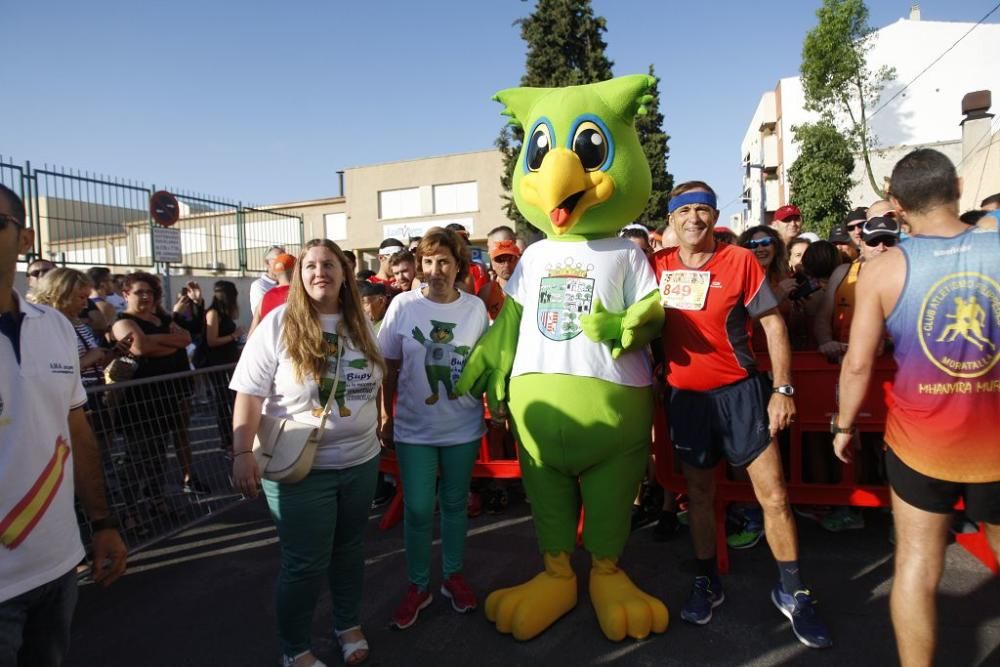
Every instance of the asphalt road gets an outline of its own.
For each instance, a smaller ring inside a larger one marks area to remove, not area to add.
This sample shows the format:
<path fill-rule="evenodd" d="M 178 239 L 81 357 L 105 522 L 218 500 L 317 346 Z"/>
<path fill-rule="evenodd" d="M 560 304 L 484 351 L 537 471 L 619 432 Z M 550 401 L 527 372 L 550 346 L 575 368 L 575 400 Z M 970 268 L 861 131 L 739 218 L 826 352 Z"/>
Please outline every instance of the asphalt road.
<path fill-rule="evenodd" d="M 480 611 L 459 617 L 440 594 L 422 614 L 417 624 L 404 632 L 387 629 L 387 622 L 406 585 L 401 526 L 379 532 L 376 512 L 369 523 L 363 625 L 373 650 L 368 665 L 477 666 L 560 665 L 890 665 L 898 663 L 887 605 L 893 563 L 888 514 L 866 511 L 866 529 L 833 535 L 799 518 L 804 578 L 816 594 L 834 637 L 835 647 L 817 652 L 797 643 L 785 618 L 772 606 L 768 595 L 778 576 L 765 543 L 733 555 L 732 572 L 725 578 L 726 600 L 708 626 L 698 627 L 681 622 L 678 612 L 690 588 L 694 562 L 686 532 L 670 542 L 656 542 L 650 528 L 634 532 L 621 563 L 639 585 L 665 601 L 673 617 L 666 633 L 641 641 L 608 642 L 600 632 L 586 590 L 589 557 L 581 551 L 573 557 L 581 592 L 579 606 L 536 639 L 523 644 L 497 632 Z M 69 666 L 268 666 L 279 662 L 271 591 L 279 556 L 276 535 L 262 500 L 247 503 L 133 557 L 128 575 L 106 591 L 84 583 L 76 613 Z M 951 545 L 939 599 L 939 665 L 1000 665 L 1000 581 L 957 545 Z M 518 505 L 505 514 L 471 519 L 466 558 L 466 578 L 482 596 L 496 588 L 516 584 L 536 574 L 541 566 L 527 505 Z M 331 630 L 330 598 L 323 596 L 314 619 L 314 648 L 330 666 L 342 664 Z"/>

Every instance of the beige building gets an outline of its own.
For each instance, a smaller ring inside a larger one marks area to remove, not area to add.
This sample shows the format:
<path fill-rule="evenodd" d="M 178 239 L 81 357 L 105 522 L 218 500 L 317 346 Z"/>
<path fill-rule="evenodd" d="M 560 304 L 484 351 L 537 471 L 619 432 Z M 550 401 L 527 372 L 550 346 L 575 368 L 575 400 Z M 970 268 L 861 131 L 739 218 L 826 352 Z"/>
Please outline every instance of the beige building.
<path fill-rule="evenodd" d="M 303 215 L 305 239 L 325 237 L 358 254 L 359 264 L 374 265 L 377 261 L 377 248 L 385 238 L 395 238 L 406 244 L 409 237 L 420 236 L 431 227 L 459 223 L 468 230 L 474 243 L 485 244 L 486 234 L 496 226 L 510 224 L 504 213 L 500 181 L 503 168 L 502 156 L 496 149 L 356 167 L 343 170 L 343 197 L 277 205 L 272 208 Z"/>

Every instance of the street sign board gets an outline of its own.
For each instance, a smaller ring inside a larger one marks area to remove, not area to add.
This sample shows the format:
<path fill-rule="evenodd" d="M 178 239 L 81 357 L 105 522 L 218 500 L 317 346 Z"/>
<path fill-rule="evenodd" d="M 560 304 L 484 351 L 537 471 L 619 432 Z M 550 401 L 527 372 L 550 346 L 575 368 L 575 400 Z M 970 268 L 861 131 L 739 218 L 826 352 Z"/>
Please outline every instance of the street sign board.
<path fill-rule="evenodd" d="M 152 227 L 152 240 L 154 260 L 158 262 L 175 263 L 180 263 L 182 259 L 181 234 L 179 229 L 154 225 Z"/>

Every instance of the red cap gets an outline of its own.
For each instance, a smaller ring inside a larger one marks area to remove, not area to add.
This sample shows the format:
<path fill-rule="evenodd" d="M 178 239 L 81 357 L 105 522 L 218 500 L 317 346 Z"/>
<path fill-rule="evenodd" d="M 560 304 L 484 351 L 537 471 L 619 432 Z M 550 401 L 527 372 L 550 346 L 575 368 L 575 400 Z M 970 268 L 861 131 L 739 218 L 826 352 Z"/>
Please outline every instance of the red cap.
<path fill-rule="evenodd" d="M 492 247 L 489 253 L 490 259 L 505 255 L 511 255 L 517 257 L 521 257 L 521 251 L 514 240 L 507 239 L 496 242 Z"/>
<path fill-rule="evenodd" d="M 286 253 L 282 253 L 273 259 L 271 263 L 272 270 L 276 272 L 282 272 L 291 270 L 295 264 L 295 257 Z"/>
<path fill-rule="evenodd" d="M 798 207 L 788 204 L 790 205 L 785 205 L 777 209 L 774 215 L 774 221 L 784 221 L 789 218 L 794 217 L 802 217 L 801 212 Z"/>

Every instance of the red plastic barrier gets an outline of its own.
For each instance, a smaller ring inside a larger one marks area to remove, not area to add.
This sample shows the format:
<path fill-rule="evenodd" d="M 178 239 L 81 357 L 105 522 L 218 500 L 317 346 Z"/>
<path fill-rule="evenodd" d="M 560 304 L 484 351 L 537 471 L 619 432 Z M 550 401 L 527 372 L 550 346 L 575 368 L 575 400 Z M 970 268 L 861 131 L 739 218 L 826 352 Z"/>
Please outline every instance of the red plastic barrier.
<path fill-rule="evenodd" d="M 843 505 L 866 507 L 890 507 L 890 494 L 887 486 L 855 484 L 856 470 L 854 463 L 842 464 L 841 482 L 836 484 L 803 483 L 802 448 L 803 432 L 828 433 L 831 416 L 837 411 L 836 392 L 841 366 L 829 363 L 823 355 L 810 352 L 795 352 L 792 356 L 792 370 L 796 391 L 797 417 L 790 430 L 789 467 L 786 473 L 788 495 L 792 504 Z M 876 360 L 870 389 L 855 424 L 863 432 L 883 433 L 885 424 L 889 391 L 896 368 L 891 356 L 885 355 Z M 720 466 L 717 472 L 715 499 L 718 567 L 721 572 L 729 571 L 729 558 L 726 540 L 726 506 L 732 502 L 752 502 L 756 500 L 750 482 L 728 480 L 726 466 Z M 657 464 L 657 478 L 661 486 L 675 492 L 687 490 L 686 481 L 675 462 L 669 436 L 668 417 L 659 405 L 654 420 L 654 448 Z M 998 572 L 998 565 L 981 526 L 979 533 L 958 536 L 958 542 L 994 572 Z M 758 359 L 761 370 L 770 370 L 770 359 L 762 355 Z"/>
<path fill-rule="evenodd" d="M 480 448 L 480 454 L 473 467 L 472 476 L 478 478 L 505 479 L 517 479 L 521 476 L 519 462 L 515 459 L 496 459 L 491 456 L 489 439 L 494 427 L 490 424 L 488 429 L 481 439 Z M 397 481 L 396 491 L 380 522 L 380 529 L 387 530 L 399 522 L 402 518 L 403 507 L 402 484 L 395 450 L 384 449 L 378 466 L 381 472 L 394 475 Z"/>

